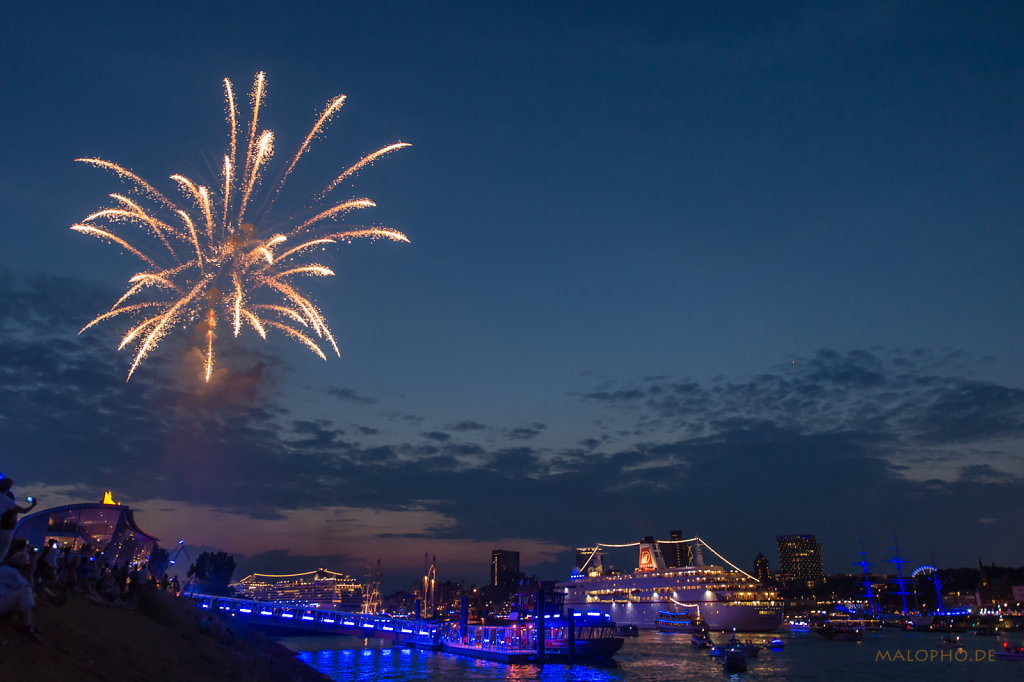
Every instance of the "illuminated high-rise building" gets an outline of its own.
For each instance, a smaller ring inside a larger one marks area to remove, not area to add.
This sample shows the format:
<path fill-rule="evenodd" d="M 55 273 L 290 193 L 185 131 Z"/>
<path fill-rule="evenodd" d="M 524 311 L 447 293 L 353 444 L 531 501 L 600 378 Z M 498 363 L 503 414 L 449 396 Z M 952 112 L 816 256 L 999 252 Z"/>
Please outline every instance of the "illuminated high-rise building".
<path fill-rule="evenodd" d="M 585 575 L 601 575 L 604 571 L 603 561 L 604 555 L 599 546 L 581 547 L 576 548 L 576 558 L 575 567 L 578 572 Z"/>
<path fill-rule="evenodd" d="M 672 530 L 670 533 L 670 542 L 666 542 L 658 543 L 667 568 L 684 567 L 692 564 L 692 560 L 689 559 L 688 554 L 692 551 L 689 543 L 682 543 L 683 537 L 681 530 Z"/>
<path fill-rule="evenodd" d="M 519 552 L 499 549 L 492 550 L 491 575 L 491 585 L 500 588 L 508 588 L 514 585 L 521 577 L 519 570 Z"/>
<path fill-rule="evenodd" d="M 812 588 L 824 582 L 824 576 L 821 546 L 812 535 L 787 535 L 777 536 L 779 556 L 779 569 L 780 579 L 783 585 Z"/>
<path fill-rule="evenodd" d="M 771 576 L 769 562 L 763 553 L 758 553 L 758 554 L 754 561 L 754 577 L 763 585 L 768 585 L 771 581 Z"/>

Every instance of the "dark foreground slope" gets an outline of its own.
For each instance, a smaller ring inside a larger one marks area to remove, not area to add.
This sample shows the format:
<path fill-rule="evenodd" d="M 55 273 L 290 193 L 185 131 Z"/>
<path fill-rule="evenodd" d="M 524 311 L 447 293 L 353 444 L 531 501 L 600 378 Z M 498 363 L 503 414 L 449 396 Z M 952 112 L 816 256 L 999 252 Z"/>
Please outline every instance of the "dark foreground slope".
<path fill-rule="evenodd" d="M 21 682 L 207 682 L 241 680 L 256 682 L 324 682 L 326 678 L 296 659 L 294 653 L 280 645 L 255 634 L 236 630 L 217 620 L 201 623 L 202 615 L 185 601 L 155 591 L 144 596 L 135 610 L 99 606 L 78 594 L 62 606 L 41 602 L 36 609 L 35 620 L 42 642 L 36 642 L 15 629 L 15 618 L 0 617 L 0 679 Z"/>

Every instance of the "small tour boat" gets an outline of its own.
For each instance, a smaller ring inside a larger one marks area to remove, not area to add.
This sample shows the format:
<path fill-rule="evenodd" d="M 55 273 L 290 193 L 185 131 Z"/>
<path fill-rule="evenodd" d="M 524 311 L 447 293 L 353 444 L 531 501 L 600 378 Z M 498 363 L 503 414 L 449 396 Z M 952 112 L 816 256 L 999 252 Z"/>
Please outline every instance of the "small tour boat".
<path fill-rule="evenodd" d="M 1002 649 L 996 651 L 995 656 L 1004 660 L 1015 660 L 1024 661 L 1024 645 L 1011 646 L 1007 641 L 1003 645 Z"/>
<path fill-rule="evenodd" d="M 822 638 L 835 641 L 861 641 L 863 638 L 863 628 L 856 624 L 848 621 L 838 620 L 834 620 L 826 623 L 821 627 L 815 628 L 815 632 Z"/>
<path fill-rule="evenodd" d="M 734 635 L 726 644 L 710 646 L 710 656 L 721 657 L 725 656 L 730 652 L 737 651 L 744 655 L 745 658 L 753 658 L 757 657 L 761 647 L 754 645 L 749 639 L 745 643 L 737 640 Z"/>
<path fill-rule="evenodd" d="M 708 648 L 714 645 L 708 633 L 703 634 L 696 634 L 692 635 L 691 641 L 693 648 Z"/>
<path fill-rule="evenodd" d="M 726 673 L 742 672 L 747 669 L 747 662 L 746 657 L 741 651 L 735 650 L 731 650 L 724 655 L 723 662 L 723 667 Z"/>
<path fill-rule="evenodd" d="M 692 616 L 688 613 L 680 612 L 659 611 L 656 621 L 657 631 L 688 634 L 700 634 L 707 633 L 708 629 L 706 624 L 699 616 Z"/>

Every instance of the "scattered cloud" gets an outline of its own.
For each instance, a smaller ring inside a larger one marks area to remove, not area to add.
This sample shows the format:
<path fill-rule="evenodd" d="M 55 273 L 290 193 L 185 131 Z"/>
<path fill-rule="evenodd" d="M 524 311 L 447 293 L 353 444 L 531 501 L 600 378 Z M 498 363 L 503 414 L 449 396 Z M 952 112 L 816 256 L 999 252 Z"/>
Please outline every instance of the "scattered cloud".
<path fill-rule="evenodd" d="M 543 430 L 547 428 L 545 424 L 536 422 L 530 425 L 518 427 L 506 430 L 504 435 L 510 440 L 529 440 L 540 434 Z"/>
<path fill-rule="evenodd" d="M 472 420 L 462 420 L 445 428 L 456 431 L 463 432 L 488 429 L 485 425 Z"/>
<path fill-rule="evenodd" d="M 671 380 L 663 377 L 626 383 L 608 382 L 584 395 L 584 400 L 632 414 L 630 433 L 645 434 L 668 430 L 697 437 L 740 423 L 760 420 L 807 433 L 860 433 L 895 446 L 920 447 L 937 444 L 972 443 L 1000 438 L 1024 436 L 1024 391 L 947 373 L 950 368 L 960 369 L 965 363 L 964 353 L 950 351 L 900 350 L 856 350 L 845 353 L 823 348 L 812 356 L 744 381 L 721 377 L 704 384 L 688 379 Z"/>
<path fill-rule="evenodd" d="M 279 361 L 252 349 L 222 350 L 224 373 L 208 386 L 196 386 L 184 363 L 189 345 L 162 347 L 127 384 L 125 362 L 104 330 L 78 336 L 83 310 L 93 310 L 110 296 L 66 278 L 1 274 L 0 281 L 0 425 L 3 469 L 26 487 L 60 492 L 56 499 L 98 499 L 104 489 L 145 501 L 169 537 L 194 533 L 197 539 L 267 561 L 307 568 L 318 560 L 349 563 L 371 551 L 407 551 L 410 539 L 466 558 L 470 549 L 486 554 L 514 518 L 516 535 L 546 548 L 537 555 L 567 564 L 572 546 L 662 533 L 673 527 L 701 536 L 742 565 L 780 532 L 816 532 L 841 566 L 849 563 L 857 540 L 905 532 L 925 551 L 947 552 L 951 563 L 1000 546 L 1024 520 L 1018 501 L 1024 497 L 1024 392 L 963 375 L 974 361 L 957 351 L 871 349 L 842 352 L 828 348 L 757 376 L 699 381 L 662 375 L 618 381 L 595 377 L 597 387 L 577 393 L 594 414 L 563 442 L 528 448 L 523 442 L 552 431 L 542 422 L 495 428 L 470 420 L 455 421 L 443 429 L 397 435 L 425 421 L 398 406 L 382 405 L 398 432 L 296 415 L 274 379 Z M 458 441 L 453 435 L 487 431 L 485 444 Z M 936 510 L 958 510 L 936 523 Z"/>
<path fill-rule="evenodd" d="M 371 397 L 359 395 L 353 390 L 349 388 L 329 387 L 326 392 L 331 396 L 343 401 L 353 403 L 365 405 L 372 405 L 377 404 L 377 400 Z"/>

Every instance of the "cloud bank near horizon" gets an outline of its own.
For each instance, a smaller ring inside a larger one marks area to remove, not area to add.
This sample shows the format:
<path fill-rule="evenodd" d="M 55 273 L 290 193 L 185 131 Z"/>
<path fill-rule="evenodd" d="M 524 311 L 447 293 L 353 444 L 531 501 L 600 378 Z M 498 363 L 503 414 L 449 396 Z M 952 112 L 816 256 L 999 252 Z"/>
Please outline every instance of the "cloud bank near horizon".
<path fill-rule="evenodd" d="M 189 513 L 212 509 L 219 523 L 196 527 L 198 541 L 231 549 L 231 530 L 293 526 L 293 531 L 248 538 L 243 551 L 283 568 L 298 558 L 332 557 L 362 563 L 362 549 L 412 554 L 411 566 L 432 546 L 445 548 L 460 561 L 504 537 L 532 543 L 538 570 L 566 573 L 572 546 L 666 534 L 670 527 L 700 535 L 742 567 L 759 551 L 772 557 L 776 533 L 814 532 L 824 544 L 827 567 L 838 571 L 854 561 L 858 538 L 881 549 L 894 533 L 906 537 L 907 552 L 948 564 L 969 563 L 977 555 L 1008 563 L 1023 563 L 1024 556 L 1004 541 L 1024 520 L 1018 501 L 1024 496 L 1024 390 L 970 378 L 980 361 L 956 350 L 825 349 L 752 378 L 720 377 L 704 382 L 671 375 L 600 381 L 588 387 L 566 387 L 566 402 L 589 409 L 590 420 L 572 424 L 573 438 L 559 443 L 549 415 L 513 414 L 507 424 L 487 424 L 458 404 L 446 420 L 432 425 L 406 406 L 334 384 L 321 388 L 324 398 L 359 408 L 341 417 L 310 416 L 296 407 L 286 387 L 287 369 L 268 346 L 221 351 L 222 373 L 208 386 L 191 383 L 194 354 L 187 344 L 166 343 L 127 384 L 124 357 L 116 355 L 112 332 L 75 333 L 108 298 L 107 292 L 67 278 L 1 272 L 0 277 L 0 427 L 5 435 L 3 468 L 24 485 L 46 485 L 89 500 L 106 488 L 136 500 L 159 500 L 159 527 L 190 526 Z M 416 428 L 409 435 L 391 428 L 397 422 Z M 383 514 L 403 521 L 379 524 Z"/>

